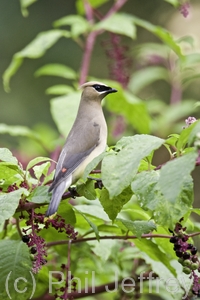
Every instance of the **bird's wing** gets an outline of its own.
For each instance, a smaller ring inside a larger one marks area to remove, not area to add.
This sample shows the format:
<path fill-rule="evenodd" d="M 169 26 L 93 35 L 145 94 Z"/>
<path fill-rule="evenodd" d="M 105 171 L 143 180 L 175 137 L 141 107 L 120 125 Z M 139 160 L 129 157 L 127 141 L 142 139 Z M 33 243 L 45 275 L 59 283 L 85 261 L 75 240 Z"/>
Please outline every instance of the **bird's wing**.
<path fill-rule="evenodd" d="M 67 138 L 65 145 L 61 153 L 56 167 L 55 176 L 52 184 L 49 189 L 49 191 L 53 190 L 57 186 L 64 180 L 73 172 L 77 169 L 77 168 L 85 159 L 97 146 L 99 142 L 100 138 L 100 126 L 93 120 L 89 122 L 83 127 L 76 126 L 73 131 L 74 133 Z M 79 142 L 81 134 L 81 141 L 84 141 L 80 144 Z"/>

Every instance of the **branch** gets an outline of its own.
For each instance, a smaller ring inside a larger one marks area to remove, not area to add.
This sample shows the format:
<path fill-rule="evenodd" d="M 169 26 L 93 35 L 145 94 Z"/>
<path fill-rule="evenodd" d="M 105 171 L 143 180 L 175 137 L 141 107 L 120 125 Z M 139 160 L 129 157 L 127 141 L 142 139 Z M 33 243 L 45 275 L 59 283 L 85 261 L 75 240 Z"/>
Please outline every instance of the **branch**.
<path fill-rule="evenodd" d="M 111 239 L 125 240 L 132 239 L 138 239 L 139 237 L 135 235 L 133 235 L 127 236 L 129 235 L 121 236 L 116 236 L 110 235 L 112 236 L 100 236 L 99 238 L 100 240 Z M 139 238 L 171 238 L 171 235 L 155 234 L 144 234 Z M 70 243 L 74 244 L 82 242 L 91 241 L 96 240 L 96 237 L 90 237 L 86 238 L 80 238 L 76 240 L 74 240 Z M 68 240 L 60 240 L 62 241 L 57 241 L 46 243 L 47 247 L 52 247 L 50 246 L 66 244 L 68 243 Z M 194 235 L 197 235 L 200 234 L 200 231 L 198 234 L 197 233 Z"/>
<path fill-rule="evenodd" d="M 144 234 L 140 237 L 139 237 L 135 235 L 115 236 L 100 236 L 99 238 L 100 240 L 111 239 L 126 240 L 130 239 L 147 238 L 166 238 L 168 239 L 172 237 L 171 235 L 157 234 L 153 234 L 149 233 L 151 234 Z M 76 240 L 71 241 L 72 244 L 96 240 L 96 237 L 89 237 L 87 238 L 79 238 Z M 57 245 L 68 244 L 68 240 L 59 240 L 61 241 L 56 241 L 47 243 L 46 246 L 49 247 Z M 197 233 L 188 234 L 188 237 L 193 237 L 199 235 L 200 235 L 200 232 L 195 232 Z"/>

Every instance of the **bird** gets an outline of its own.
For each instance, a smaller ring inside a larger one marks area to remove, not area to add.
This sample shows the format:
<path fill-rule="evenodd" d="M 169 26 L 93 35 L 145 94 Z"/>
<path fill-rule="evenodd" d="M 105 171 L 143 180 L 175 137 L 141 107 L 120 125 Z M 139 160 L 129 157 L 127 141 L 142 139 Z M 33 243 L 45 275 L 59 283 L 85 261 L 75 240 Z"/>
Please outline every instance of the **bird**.
<path fill-rule="evenodd" d="M 57 212 L 62 196 L 67 189 L 81 178 L 87 165 L 96 157 L 106 150 L 107 142 L 107 126 L 101 104 L 102 99 L 108 94 L 117 92 L 117 90 L 100 82 L 92 81 L 83 84 L 79 87 L 83 90 L 82 92 L 78 110 L 74 123 L 68 135 L 63 148 L 58 159 L 53 180 L 49 189 L 52 194 L 48 209 L 47 208 L 46 217 L 49 217 L 53 215 Z"/>

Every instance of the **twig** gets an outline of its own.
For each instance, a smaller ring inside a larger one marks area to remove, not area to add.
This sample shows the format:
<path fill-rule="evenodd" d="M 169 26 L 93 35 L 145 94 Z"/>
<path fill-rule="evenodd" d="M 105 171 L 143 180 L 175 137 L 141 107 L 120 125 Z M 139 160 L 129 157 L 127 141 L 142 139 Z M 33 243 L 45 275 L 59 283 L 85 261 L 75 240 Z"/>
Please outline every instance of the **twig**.
<path fill-rule="evenodd" d="M 110 235 L 112 236 L 100 236 L 99 238 L 100 240 L 111 239 L 125 240 L 130 239 L 138 239 L 138 236 L 134 235 L 116 236 Z M 140 237 L 143 238 L 171 238 L 171 235 L 155 234 L 144 234 Z M 87 238 L 80 238 L 71 242 L 73 244 L 83 242 L 96 240 L 96 237 L 89 237 Z M 60 241 L 56 241 L 47 243 L 47 247 L 50 247 L 56 245 L 67 244 L 68 242 L 68 240 L 62 240 Z M 197 236 L 200 232 L 198 234 L 196 233 Z"/>

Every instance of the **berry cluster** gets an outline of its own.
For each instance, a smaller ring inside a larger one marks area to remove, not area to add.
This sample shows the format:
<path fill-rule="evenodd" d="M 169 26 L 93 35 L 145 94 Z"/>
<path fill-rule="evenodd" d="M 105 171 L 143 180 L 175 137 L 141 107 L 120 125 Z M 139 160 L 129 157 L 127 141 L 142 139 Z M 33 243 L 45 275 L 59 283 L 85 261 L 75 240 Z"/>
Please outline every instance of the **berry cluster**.
<path fill-rule="evenodd" d="M 75 232 L 73 227 L 69 224 L 65 224 L 65 221 L 60 215 L 56 215 L 55 219 L 50 219 L 46 220 L 44 224 L 45 224 L 44 228 L 48 229 L 50 225 L 54 228 L 59 232 L 65 232 L 69 239 L 74 240 L 76 240 L 78 233 L 79 232 Z"/>
<path fill-rule="evenodd" d="M 109 40 L 102 42 L 102 46 L 104 47 L 106 55 L 107 55 L 109 62 L 108 67 L 109 65 L 110 75 L 111 79 L 115 80 L 120 83 L 124 88 L 128 85 L 130 77 L 130 73 L 132 64 L 132 60 L 129 53 L 129 49 L 127 45 L 122 45 L 121 37 L 120 36 L 113 33 L 111 33 L 110 36 Z"/>
<path fill-rule="evenodd" d="M 44 220 L 44 216 L 41 214 L 36 214 L 33 209 L 28 211 L 29 217 L 30 218 L 26 221 L 26 225 L 29 226 L 27 229 L 23 229 L 22 232 L 26 235 L 23 235 L 22 239 L 23 243 L 24 241 L 30 249 L 31 254 L 35 255 L 34 256 L 33 266 L 32 271 L 36 274 L 47 261 L 46 259 L 47 253 L 46 244 L 44 239 L 38 235 L 41 229 L 39 225 L 40 221 Z M 28 230 L 29 232 L 31 229 L 31 233 L 27 234 Z"/>
<path fill-rule="evenodd" d="M 185 232 L 187 227 L 183 227 L 180 222 L 183 220 L 181 219 L 179 223 L 177 223 L 173 232 L 173 236 L 170 238 L 170 242 L 174 244 L 174 250 L 178 259 L 179 263 L 181 263 L 183 267 L 183 271 L 184 273 L 189 275 L 190 273 L 190 278 L 193 278 L 192 293 L 195 295 L 200 295 L 200 279 L 199 277 L 195 272 L 196 269 L 200 274 L 200 262 L 197 255 L 197 249 L 193 244 L 189 243 L 188 244 L 189 237 Z"/>
<path fill-rule="evenodd" d="M 78 232 L 75 232 L 73 227 L 69 224 L 65 224 L 65 220 L 58 215 L 57 215 L 55 219 L 49 219 L 45 220 L 45 216 L 43 214 L 39 213 L 35 213 L 33 209 L 27 211 L 29 215 L 29 219 L 26 222 L 26 226 L 27 224 L 28 228 L 22 230 L 23 234 L 22 241 L 26 243 L 30 249 L 31 254 L 35 255 L 34 256 L 33 269 L 32 269 L 34 273 L 37 273 L 46 262 L 47 250 L 45 241 L 42 237 L 38 235 L 42 228 L 41 228 L 40 224 L 44 224 L 43 228 L 48 229 L 50 225 L 51 226 L 57 230 L 59 232 L 65 232 L 68 238 L 72 240 L 74 240 L 77 238 Z"/>
<path fill-rule="evenodd" d="M 72 295 L 70 294 L 76 291 L 76 286 L 77 284 L 73 279 L 74 276 L 70 274 L 70 279 L 69 276 L 68 269 L 68 265 L 62 264 L 61 267 L 62 271 L 65 271 L 66 269 L 66 278 L 64 286 L 61 287 L 56 289 L 56 293 L 54 295 L 56 300 L 57 299 L 74 299 Z M 62 278 L 58 278 L 59 282 L 61 279 Z"/>

